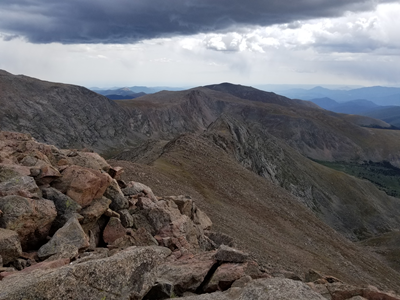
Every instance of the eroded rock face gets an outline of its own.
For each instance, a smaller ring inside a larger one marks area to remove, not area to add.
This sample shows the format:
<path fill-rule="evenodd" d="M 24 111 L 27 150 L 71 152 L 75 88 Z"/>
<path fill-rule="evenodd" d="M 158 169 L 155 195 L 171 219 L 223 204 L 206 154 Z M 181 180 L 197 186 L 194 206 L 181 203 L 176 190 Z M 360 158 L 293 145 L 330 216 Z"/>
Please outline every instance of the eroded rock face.
<path fill-rule="evenodd" d="M 95 300 L 102 299 L 142 299 L 145 294 L 149 291 L 155 280 L 155 270 L 158 264 L 166 258 L 172 252 L 164 247 L 133 247 L 120 252 L 108 258 L 91 260 L 86 262 L 78 263 L 59 268 L 55 270 L 39 271 L 32 274 L 10 278 L 6 278 L 0 281 L 0 299 L 15 300 L 24 298 L 29 299 L 91 299 Z"/>

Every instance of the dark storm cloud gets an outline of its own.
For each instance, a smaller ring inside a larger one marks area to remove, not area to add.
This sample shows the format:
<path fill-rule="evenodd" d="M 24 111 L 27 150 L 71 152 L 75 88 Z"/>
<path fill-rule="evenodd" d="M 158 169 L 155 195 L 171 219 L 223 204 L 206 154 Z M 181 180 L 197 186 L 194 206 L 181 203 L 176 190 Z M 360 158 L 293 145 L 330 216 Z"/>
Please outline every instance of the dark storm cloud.
<path fill-rule="evenodd" d="M 342 15 L 345 11 L 359 11 L 372 9 L 379 3 L 397 1 L 362 0 L 292 0 L 288 1 L 278 0 L 128 0 L 65 0 L 61 1 L 47 0 L 0 0 L 0 32 L 7 38 L 16 36 L 23 37 L 34 43 L 45 43 L 58 42 L 66 44 L 77 43 L 131 43 L 145 39 L 178 35 L 186 35 L 226 30 L 241 26 L 266 26 L 276 24 L 289 23 L 296 24 L 296 21 L 322 17 L 333 17 Z"/>

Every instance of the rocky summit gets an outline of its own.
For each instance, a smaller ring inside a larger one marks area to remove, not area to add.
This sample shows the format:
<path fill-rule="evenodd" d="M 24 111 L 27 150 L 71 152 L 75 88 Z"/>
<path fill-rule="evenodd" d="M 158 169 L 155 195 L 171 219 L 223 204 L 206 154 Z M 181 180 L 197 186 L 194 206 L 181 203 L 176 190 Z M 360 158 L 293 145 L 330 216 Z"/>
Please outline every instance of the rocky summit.
<path fill-rule="evenodd" d="M 1 193 L 0 204 L 0 249 L 2 265 L 0 269 L 0 299 L 164 299 L 178 297 L 185 299 L 327 299 L 357 299 L 400 299 L 392 293 L 383 292 L 374 287 L 349 285 L 334 277 L 311 270 L 306 274 L 297 274 L 281 270 L 278 275 L 263 267 L 248 254 L 234 248 L 233 239 L 221 233 L 212 231 L 212 221 L 196 204 L 190 196 L 156 196 L 150 187 L 135 181 L 126 182 L 120 179 L 123 169 L 111 166 L 97 153 L 72 150 L 64 150 L 36 142 L 30 135 L 8 132 L 0 132 Z"/>
<path fill-rule="evenodd" d="M 248 87 L 226 83 L 176 92 L 164 91 L 130 100 L 113 101 L 81 87 L 44 81 L 0 71 L 0 235 L 0 299 L 253 299 L 400 299 L 399 247 L 400 213 L 399 186 L 400 131 L 388 127 L 370 128 L 379 121 L 329 112 L 307 101 L 296 100 Z"/>

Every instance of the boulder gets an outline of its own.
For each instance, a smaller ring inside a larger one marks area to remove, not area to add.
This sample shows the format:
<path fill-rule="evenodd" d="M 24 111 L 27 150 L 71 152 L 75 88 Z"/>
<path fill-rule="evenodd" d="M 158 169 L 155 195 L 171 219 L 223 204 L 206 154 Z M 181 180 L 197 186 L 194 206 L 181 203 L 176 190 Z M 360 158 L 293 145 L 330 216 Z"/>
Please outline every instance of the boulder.
<path fill-rule="evenodd" d="M 119 238 L 112 243 L 113 246 L 117 248 L 124 248 L 132 246 L 156 246 L 159 244 L 158 243 L 150 233 L 143 228 L 141 228 L 136 231 L 134 233 L 132 229 L 128 230 L 127 235 L 123 235 L 125 236 Z"/>
<path fill-rule="evenodd" d="M 68 166 L 62 173 L 62 177 L 52 184 L 54 187 L 67 195 L 84 208 L 88 206 L 95 199 L 100 199 L 112 181 L 109 175 L 96 170 L 81 167 L 73 165 L 74 166 Z"/>
<path fill-rule="evenodd" d="M 369 300 L 400 300 L 400 296 L 395 295 L 387 293 L 380 291 L 375 287 L 370 286 L 368 287 L 362 287 L 349 285 L 341 283 L 335 283 L 331 284 L 327 284 L 325 285 L 328 290 L 332 300 L 344 300 L 349 299 L 353 297 L 360 296 L 365 298 Z"/>
<path fill-rule="evenodd" d="M 174 202 L 178 207 L 178 208 L 182 215 L 183 214 L 187 215 L 190 218 L 192 218 L 193 202 L 192 198 L 189 196 L 185 196 L 181 195 L 179 196 L 172 196 L 164 197 L 164 199 L 169 200 L 173 200 Z"/>
<path fill-rule="evenodd" d="M 122 192 L 116 180 L 112 179 L 109 186 L 106 190 L 104 194 L 105 197 L 109 198 L 112 202 L 110 205 L 110 208 L 115 211 L 126 209 L 129 207 L 129 203 Z"/>
<path fill-rule="evenodd" d="M 67 257 L 63 259 L 48 261 L 40 262 L 25 268 L 22 270 L 18 272 L 13 271 L 9 272 L 7 272 L 7 274 L 2 273 L 3 277 L 9 277 L 10 281 L 14 276 L 23 276 L 32 273 L 33 271 L 42 270 L 46 270 L 58 268 L 67 264 L 71 262 L 70 261 Z"/>
<path fill-rule="evenodd" d="M 141 193 L 142 193 L 153 201 L 157 201 L 157 199 L 150 188 L 144 184 L 132 181 L 131 181 L 127 183 L 126 187 L 122 189 L 123 194 L 126 196 L 130 196 L 137 195 Z"/>
<path fill-rule="evenodd" d="M 52 229 L 56 230 L 60 228 L 72 217 L 81 210 L 81 206 L 69 197 L 66 195 L 55 189 L 50 187 L 51 188 L 46 188 L 42 189 L 43 196 L 45 199 L 52 200 L 54 204 L 57 211 L 57 216 L 53 223 Z"/>
<path fill-rule="evenodd" d="M 16 259 L 22 254 L 22 250 L 18 234 L 14 231 L 1 228 L 0 229 L 0 252 L 2 260 L 0 267 L 1 265 L 10 263 Z"/>
<path fill-rule="evenodd" d="M 82 262 L 73 263 L 58 269 L 51 270 L 39 271 L 21 276 L 6 277 L 0 283 L 0 299 L 14 300 L 19 299 L 86 299 L 90 300 L 109 299 L 118 299 L 122 300 L 137 299 L 142 299 L 154 284 L 156 267 L 171 253 L 168 249 L 161 247 L 133 247 L 117 253 L 110 257 Z"/>
<path fill-rule="evenodd" d="M 179 249 L 177 250 L 189 251 L 195 253 L 201 250 L 200 246 L 199 241 L 202 236 L 202 231 L 185 215 L 181 215 L 179 218 L 171 222 L 158 231 L 156 238 L 160 243 L 160 245 L 166 246 L 172 250 Z"/>
<path fill-rule="evenodd" d="M 250 279 L 255 279 L 263 277 L 272 277 L 264 273 L 261 272 L 257 263 L 250 261 L 252 262 L 238 263 L 228 263 L 220 265 L 213 275 L 209 283 L 204 287 L 204 291 L 209 292 L 213 292 L 219 290 L 224 291 L 230 288 L 232 284 L 242 278 L 250 277 Z M 239 282 L 235 285 L 238 286 Z"/>
<path fill-rule="evenodd" d="M 242 300 L 246 299 L 257 300 L 292 300 L 296 299 L 319 300 L 326 300 L 326 298 L 315 292 L 305 284 L 299 281 L 294 281 L 289 279 L 279 278 L 271 278 L 267 279 L 261 279 L 253 280 L 244 287 L 243 288 L 235 287 L 223 292 L 218 292 L 194 296 L 185 297 L 179 298 L 182 300 L 233 300 L 238 299 Z"/>
<path fill-rule="evenodd" d="M 38 185 L 47 185 L 49 184 L 56 179 L 60 177 L 61 177 L 61 175 L 57 169 L 56 169 L 52 166 L 48 164 L 44 164 L 42 165 L 41 165 L 38 171 L 38 175 L 34 176 L 35 180 Z"/>
<path fill-rule="evenodd" d="M 113 244 L 116 240 L 125 236 L 126 234 L 126 230 L 121 223 L 120 219 L 113 217 L 111 217 L 103 231 L 103 239 L 105 243 L 109 244 Z"/>
<path fill-rule="evenodd" d="M 247 260 L 248 256 L 248 254 L 238 250 L 225 245 L 221 245 L 218 249 L 217 253 L 215 255 L 214 259 L 221 262 L 226 262 L 241 263 Z"/>
<path fill-rule="evenodd" d="M 122 210 L 118 211 L 122 225 L 126 228 L 130 228 L 133 227 L 134 223 L 133 217 L 132 216 L 127 209 Z"/>
<path fill-rule="evenodd" d="M 19 177 L 28 176 L 30 175 L 30 168 L 27 167 L 14 164 L 8 164 L 0 163 L 0 183 L 3 182 L 7 181 L 15 177 Z"/>
<path fill-rule="evenodd" d="M 92 225 L 97 222 L 97 221 L 100 217 L 102 215 L 106 212 L 109 207 L 111 200 L 108 199 L 104 197 L 100 198 L 102 199 L 97 199 L 92 201 L 90 205 L 80 211 L 80 215 L 82 215 L 84 219 L 82 220 L 82 224 L 84 225 L 88 224 L 92 224 Z M 85 226 L 83 227 L 88 227 L 88 229 L 91 229 L 91 226 Z"/>
<path fill-rule="evenodd" d="M 158 268 L 157 277 L 157 282 L 169 282 L 173 285 L 175 293 L 180 296 L 187 291 L 195 292 L 200 286 L 208 273 L 215 263 L 215 262 L 212 258 L 215 252 L 206 252 L 201 254 L 184 256 L 176 260 L 172 260 L 163 264 Z"/>
<path fill-rule="evenodd" d="M 171 196 L 165 197 L 166 200 L 170 200 L 174 201 L 181 213 L 189 217 L 195 224 L 200 225 L 203 230 L 208 230 L 212 227 L 212 222 L 210 218 L 203 212 L 198 208 L 196 206 L 194 202 L 190 196 L 185 196 L 179 195 L 181 196 Z"/>
<path fill-rule="evenodd" d="M 109 171 L 108 172 L 109 175 L 114 179 L 119 180 L 121 176 L 124 171 L 122 167 L 110 167 Z"/>
<path fill-rule="evenodd" d="M 224 234 L 220 232 L 208 231 L 204 231 L 205 236 L 207 236 L 215 245 L 217 247 L 224 245 L 231 247 L 235 247 L 236 245 L 233 238 L 228 235 Z"/>
<path fill-rule="evenodd" d="M 193 217 L 192 219 L 195 224 L 200 225 L 200 227 L 204 230 L 210 230 L 212 226 L 212 222 L 210 218 L 202 211 L 194 205 L 193 212 Z"/>
<path fill-rule="evenodd" d="M 173 221 L 177 220 L 182 217 L 177 205 L 171 200 L 166 201 L 162 200 L 155 203 L 155 205 L 142 207 L 146 210 L 146 217 L 156 233 L 161 229 L 165 227 L 170 225 Z"/>
<path fill-rule="evenodd" d="M 31 247 L 35 247 L 44 241 L 49 234 L 53 222 L 57 215 L 56 209 L 53 201 L 43 199 L 35 200 L 13 195 L 0 198 L 0 208 L 3 212 L 3 215 L 0 219 L 0 227 L 15 231 L 18 233 L 22 247 L 24 250 Z"/>
<path fill-rule="evenodd" d="M 69 165 L 76 165 L 81 167 L 95 170 L 99 171 L 103 171 L 108 173 L 110 169 L 110 165 L 98 154 L 94 152 L 87 152 L 77 151 L 73 154 L 77 154 L 75 155 L 71 155 L 71 151 L 69 150 L 62 150 L 62 151 L 66 156 L 66 160 L 67 160 Z"/>
<path fill-rule="evenodd" d="M 4 182 L 0 183 L 0 197 L 12 195 L 16 195 L 21 196 L 27 198 L 34 198 L 38 199 L 42 197 L 41 192 L 35 181 L 32 177 L 28 176 L 17 176 L 19 177 L 14 177 Z"/>
<path fill-rule="evenodd" d="M 80 224 L 77 219 L 73 217 L 61 228 L 54 234 L 50 241 L 41 247 L 38 252 L 38 256 L 40 259 L 44 259 L 56 254 L 65 253 L 65 249 L 69 249 L 65 245 L 71 245 L 79 249 L 83 249 L 89 247 L 89 241 Z M 70 254 L 66 253 L 69 257 Z M 72 254 L 75 251 L 71 251 Z"/>

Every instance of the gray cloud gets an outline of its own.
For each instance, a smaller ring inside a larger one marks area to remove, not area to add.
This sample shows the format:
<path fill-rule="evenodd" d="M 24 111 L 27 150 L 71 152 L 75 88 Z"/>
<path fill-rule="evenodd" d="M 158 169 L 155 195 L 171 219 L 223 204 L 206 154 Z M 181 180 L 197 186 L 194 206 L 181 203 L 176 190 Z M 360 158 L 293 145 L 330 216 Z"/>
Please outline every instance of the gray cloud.
<path fill-rule="evenodd" d="M 294 27 L 298 26 L 297 21 L 323 17 L 333 17 L 342 15 L 345 11 L 360 11 L 373 9 L 377 4 L 385 2 L 398 2 L 386 0 L 299 0 L 293 1 L 271 0 L 127 0 L 73 0 L 65 1 L 43 0 L 1 0 L 0 5 L 0 32 L 7 38 L 18 36 L 23 37 L 33 43 L 44 43 L 59 42 L 64 44 L 85 43 L 131 43 L 146 39 L 222 31 L 241 26 L 266 26 L 276 24 L 290 23 Z"/>

